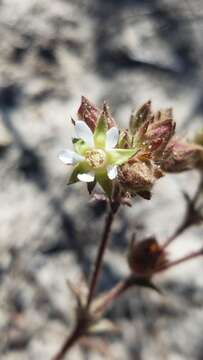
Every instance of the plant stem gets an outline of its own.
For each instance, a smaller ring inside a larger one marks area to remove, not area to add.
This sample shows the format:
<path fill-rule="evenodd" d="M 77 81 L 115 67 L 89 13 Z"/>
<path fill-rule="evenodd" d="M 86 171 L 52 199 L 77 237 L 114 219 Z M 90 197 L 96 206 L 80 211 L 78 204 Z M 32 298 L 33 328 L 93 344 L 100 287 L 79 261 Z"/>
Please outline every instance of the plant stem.
<path fill-rule="evenodd" d="M 125 279 L 121 281 L 113 288 L 105 294 L 102 297 L 100 302 L 99 302 L 94 310 L 96 314 L 99 314 L 104 312 L 108 307 L 110 305 L 116 300 L 125 292 L 136 285 L 144 286 L 143 279 L 138 277 L 138 278 L 132 274 L 133 275 L 130 275 Z M 164 265 L 156 270 L 156 273 L 167 270 L 170 268 L 201 256 L 203 256 L 203 248 L 200 249 L 171 262 L 165 265 Z M 153 285 L 152 282 L 151 285 Z"/>
<path fill-rule="evenodd" d="M 103 313 L 106 309 L 112 302 L 118 298 L 128 289 L 132 286 L 134 285 L 133 279 L 133 275 L 130 275 L 125 279 L 121 281 L 114 287 L 104 295 L 101 299 L 101 303 L 98 304 L 95 309 L 95 313 L 98 314 L 102 312 Z"/>
<path fill-rule="evenodd" d="M 76 325 L 72 332 L 65 341 L 63 345 L 59 351 L 54 357 L 52 360 L 62 360 L 68 351 L 79 339 L 82 335 L 78 325 Z"/>
<path fill-rule="evenodd" d="M 161 294 L 160 290 L 152 283 L 150 279 L 141 277 L 138 277 L 133 274 L 129 274 L 126 278 L 117 283 L 112 289 L 100 297 L 95 305 L 94 309 L 94 313 L 100 316 L 106 311 L 108 307 L 118 299 L 122 294 L 126 293 L 126 291 L 130 289 L 138 286 L 141 287 L 146 287 L 154 290 L 158 293 Z"/>
<path fill-rule="evenodd" d="M 202 177 L 199 183 L 194 196 L 192 200 L 190 200 L 186 195 L 185 197 L 188 203 L 187 204 L 187 208 L 186 213 L 182 222 L 173 235 L 168 238 L 163 246 L 163 250 L 164 249 L 175 240 L 180 235 L 191 226 L 197 224 L 200 220 L 201 216 L 199 215 L 198 210 L 195 209 L 197 201 L 198 201 L 199 197 L 201 194 L 203 186 L 203 177 Z"/>
<path fill-rule="evenodd" d="M 117 211 L 121 203 L 110 203 L 110 208 L 106 218 L 105 225 L 97 255 L 94 269 L 90 283 L 89 293 L 87 299 L 86 311 L 88 312 L 90 306 L 93 299 L 97 284 L 101 270 L 104 256 L 105 250 L 107 246 L 111 230 L 111 227 Z M 57 354 L 52 360 L 62 360 L 71 347 L 81 338 L 84 334 L 79 323 L 78 322 L 72 332 L 65 341 L 62 347 Z"/>
<path fill-rule="evenodd" d="M 95 264 L 90 283 L 89 294 L 88 292 L 87 303 L 87 308 L 88 310 L 90 306 L 95 292 L 99 277 L 101 270 L 102 267 L 104 254 L 107 246 L 111 230 L 111 227 L 117 211 L 119 207 L 119 203 L 118 205 L 113 207 L 111 206 L 110 208 L 106 218 L 105 225 L 100 244 L 95 262 Z"/>
<path fill-rule="evenodd" d="M 170 236 L 162 247 L 164 249 L 175 240 L 176 240 L 176 238 L 182 234 L 186 229 L 192 225 L 191 221 L 190 220 L 189 215 L 187 214 L 184 219 L 182 223 L 175 232 L 172 236 Z"/>
<path fill-rule="evenodd" d="M 170 268 L 183 263 L 189 260 L 191 260 L 195 258 L 203 255 L 203 248 L 200 248 L 202 249 L 193 252 L 187 255 L 186 255 L 179 259 L 172 261 L 167 264 L 162 266 L 163 267 L 158 268 L 156 272 L 159 272 L 164 271 Z"/>

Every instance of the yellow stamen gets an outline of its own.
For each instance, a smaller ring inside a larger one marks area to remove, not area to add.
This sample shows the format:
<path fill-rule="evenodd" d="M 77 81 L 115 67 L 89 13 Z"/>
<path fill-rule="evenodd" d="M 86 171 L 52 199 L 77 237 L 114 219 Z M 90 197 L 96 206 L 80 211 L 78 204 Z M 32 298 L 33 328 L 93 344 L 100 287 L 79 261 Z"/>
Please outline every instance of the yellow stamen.
<path fill-rule="evenodd" d="M 106 156 L 105 152 L 101 149 L 92 149 L 94 150 L 90 150 L 86 151 L 85 157 L 87 162 L 88 162 L 89 166 L 95 169 L 102 168 L 106 163 Z"/>

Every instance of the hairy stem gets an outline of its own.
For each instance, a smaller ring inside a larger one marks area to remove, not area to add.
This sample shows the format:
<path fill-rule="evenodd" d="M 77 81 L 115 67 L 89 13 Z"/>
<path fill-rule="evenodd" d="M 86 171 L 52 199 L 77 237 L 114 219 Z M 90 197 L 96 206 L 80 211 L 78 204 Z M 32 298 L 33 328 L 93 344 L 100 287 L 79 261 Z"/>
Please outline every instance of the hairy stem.
<path fill-rule="evenodd" d="M 98 250 L 97 256 L 95 262 L 94 268 L 91 279 L 89 291 L 87 299 L 87 309 L 89 308 L 95 293 L 96 288 L 100 274 L 103 262 L 103 259 L 104 255 L 108 242 L 110 236 L 111 228 L 115 215 L 119 207 L 119 204 L 115 207 L 110 206 L 109 213 L 108 213 L 106 218 L 105 225 L 100 244 Z"/>

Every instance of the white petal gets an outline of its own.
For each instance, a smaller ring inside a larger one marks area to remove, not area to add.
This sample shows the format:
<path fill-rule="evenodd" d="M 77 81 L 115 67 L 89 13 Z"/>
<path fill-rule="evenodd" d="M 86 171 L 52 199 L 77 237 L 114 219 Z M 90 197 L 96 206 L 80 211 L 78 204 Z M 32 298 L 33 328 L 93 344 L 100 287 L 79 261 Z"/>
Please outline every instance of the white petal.
<path fill-rule="evenodd" d="M 91 130 L 87 125 L 85 122 L 81 121 L 76 121 L 75 126 L 76 137 L 85 141 L 87 145 L 91 146 L 89 147 L 94 147 L 94 143 L 93 134 Z"/>
<path fill-rule="evenodd" d="M 110 180 L 112 180 L 116 178 L 118 172 L 117 169 L 117 165 L 111 165 L 113 166 L 108 166 L 107 169 L 107 174 Z"/>
<path fill-rule="evenodd" d="M 119 131 L 117 127 L 113 127 L 111 128 L 107 131 L 106 138 L 106 149 L 109 150 L 110 150 L 116 146 L 118 142 L 119 136 Z"/>
<path fill-rule="evenodd" d="M 89 172 L 89 173 L 78 174 L 77 176 L 80 181 L 85 182 L 90 182 L 94 181 L 95 176 L 93 172 Z"/>
<path fill-rule="evenodd" d="M 66 149 L 68 150 L 64 150 L 60 152 L 58 156 L 61 161 L 65 164 L 69 165 L 74 164 L 80 161 L 84 160 L 84 157 L 80 155 L 73 151 Z"/>

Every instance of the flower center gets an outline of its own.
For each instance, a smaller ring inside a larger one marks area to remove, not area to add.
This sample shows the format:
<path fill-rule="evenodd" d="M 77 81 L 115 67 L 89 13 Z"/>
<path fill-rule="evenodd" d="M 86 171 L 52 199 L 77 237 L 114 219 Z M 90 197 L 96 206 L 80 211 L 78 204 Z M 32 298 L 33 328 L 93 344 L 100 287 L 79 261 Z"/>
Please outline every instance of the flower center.
<path fill-rule="evenodd" d="M 95 169 L 96 169 L 100 168 L 104 166 L 106 162 L 106 156 L 105 152 L 101 149 L 95 149 L 91 150 L 87 150 L 85 156 L 86 160 L 90 166 L 91 167 Z"/>

